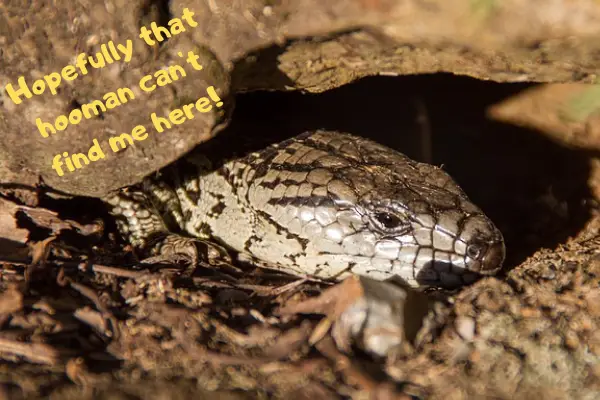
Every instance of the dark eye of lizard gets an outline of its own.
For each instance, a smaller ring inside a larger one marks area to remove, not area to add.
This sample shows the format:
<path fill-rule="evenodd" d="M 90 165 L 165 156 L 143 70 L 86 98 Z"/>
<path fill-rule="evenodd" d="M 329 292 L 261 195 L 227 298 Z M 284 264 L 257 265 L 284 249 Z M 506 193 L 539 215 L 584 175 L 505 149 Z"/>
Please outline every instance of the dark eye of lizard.
<path fill-rule="evenodd" d="M 388 230 L 393 230 L 403 225 L 403 221 L 397 216 L 393 214 L 386 212 L 377 212 L 374 216 L 375 220 L 384 228 Z"/>

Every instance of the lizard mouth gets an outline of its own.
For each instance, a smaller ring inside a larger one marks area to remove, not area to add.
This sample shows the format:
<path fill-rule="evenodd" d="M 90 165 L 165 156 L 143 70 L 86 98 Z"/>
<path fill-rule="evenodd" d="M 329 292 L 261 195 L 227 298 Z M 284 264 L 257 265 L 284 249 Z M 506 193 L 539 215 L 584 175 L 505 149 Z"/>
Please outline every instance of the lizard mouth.
<path fill-rule="evenodd" d="M 426 263 L 418 272 L 415 277 L 416 282 L 420 285 L 453 288 L 474 282 L 484 276 L 488 276 L 493 275 L 501 269 L 505 256 L 505 248 L 503 240 L 490 242 L 473 242 L 467 246 L 467 254 L 459 256 L 463 262 L 450 262 L 446 260 L 438 259 L 433 259 Z"/>

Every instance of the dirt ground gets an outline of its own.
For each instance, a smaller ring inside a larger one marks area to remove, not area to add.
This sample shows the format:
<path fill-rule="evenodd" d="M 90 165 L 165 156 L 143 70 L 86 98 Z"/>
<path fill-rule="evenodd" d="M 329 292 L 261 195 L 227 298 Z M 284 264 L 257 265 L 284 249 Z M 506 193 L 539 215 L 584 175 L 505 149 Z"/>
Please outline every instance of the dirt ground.
<path fill-rule="evenodd" d="M 333 286 L 239 264 L 184 269 L 181 265 L 143 265 L 119 238 L 100 201 L 88 196 L 122 185 L 165 164 L 212 135 L 211 128 L 222 115 L 212 115 L 122 157 L 109 166 L 56 182 L 67 195 L 36 185 L 47 172 L 34 155 L 69 144 L 87 145 L 87 139 L 108 127 L 126 129 L 139 113 L 180 104 L 183 96 L 198 97 L 189 86 L 150 98 L 148 103 L 92 121 L 88 127 L 50 142 L 34 138 L 26 118 L 40 102 L 17 112 L 0 96 L 0 399 L 185 399 L 189 398 L 376 399 L 600 399 L 600 133 L 598 85 L 534 83 L 539 82 L 595 82 L 598 70 L 597 2 L 564 2 L 570 13 L 553 8 L 526 19 L 494 1 L 468 1 L 478 20 L 473 26 L 465 23 L 459 1 L 438 2 L 346 1 L 353 7 L 322 9 L 319 2 L 247 2 L 226 1 L 230 13 L 219 12 L 213 1 L 131 1 L 129 13 L 114 12 L 124 5 L 109 1 L 97 9 L 88 1 L 62 11 L 44 2 L 31 2 L 36 11 L 18 19 L 23 7 L 17 1 L 0 4 L 0 58 L 0 82 L 34 68 L 46 73 L 82 48 L 86 14 L 91 17 L 101 38 L 131 33 L 140 21 L 163 20 L 186 6 L 205 11 L 203 22 L 206 28 L 191 41 L 212 48 L 212 69 L 194 78 L 203 87 L 212 82 L 237 102 L 228 128 L 215 138 L 282 134 L 287 136 L 318 128 L 338 129 L 371 138 L 420 160 L 442 166 L 499 227 L 506 239 L 507 259 L 501 273 L 455 292 L 433 291 L 427 294 L 432 301 L 426 319 L 411 305 L 404 312 L 413 330 L 402 345 L 379 360 L 354 347 L 341 349 L 332 332 L 327 303 L 346 300 Z M 168 60 L 177 47 L 154 52 L 117 78 L 108 74 L 67 89 L 43 106 L 49 116 L 115 87 Z M 56 27 L 51 38 L 36 32 L 36 18 Z M 38 42 L 36 53 L 28 47 L 37 39 L 54 40 L 53 56 Z M 565 36 L 551 37 L 541 21 L 553 20 Z M 186 145 L 176 150 L 163 142 L 184 137 Z M 128 176 L 113 173 L 129 165 L 137 166 Z M 396 19 L 383 31 L 376 29 L 387 17 Z M 7 33 L 2 26 L 22 26 L 23 30 Z M 270 24 L 269 13 L 282 18 Z M 417 24 L 427 15 L 432 24 Z"/>

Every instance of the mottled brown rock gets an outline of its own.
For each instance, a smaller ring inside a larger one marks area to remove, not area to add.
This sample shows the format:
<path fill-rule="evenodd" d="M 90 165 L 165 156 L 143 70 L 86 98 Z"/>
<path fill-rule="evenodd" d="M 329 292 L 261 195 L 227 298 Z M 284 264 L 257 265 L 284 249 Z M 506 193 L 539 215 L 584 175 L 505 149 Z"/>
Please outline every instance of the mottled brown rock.
<path fill-rule="evenodd" d="M 97 54 L 101 45 L 112 41 L 117 45 L 132 39 L 133 54 L 130 62 L 121 61 L 98 69 L 88 67 L 89 73 L 70 81 L 63 80 L 55 96 L 47 91 L 15 105 L 5 90 L 0 96 L 0 141 L 0 181 L 24 180 L 26 184 L 35 182 L 37 176 L 56 189 L 76 194 L 96 196 L 115 188 L 133 183 L 179 156 L 213 135 L 213 128 L 228 107 L 228 80 L 220 65 L 206 48 L 192 41 L 186 32 L 152 48 L 137 37 L 140 27 L 160 18 L 146 2 L 114 0 L 101 3 L 61 3 L 54 5 L 44 2 L 34 2 L 31 8 L 22 8 L 22 2 L 4 2 L 0 7 L 0 40 L 3 46 L 0 61 L 0 79 L 3 89 L 8 82 L 17 88 L 17 79 L 23 75 L 31 88 L 34 81 L 73 63 L 79 53 Z M 71 111 L 95 100 L 101 100 L 105 94 L 124 87 L 131 88 L 136 98 L 103 113 L 100 117 L 86 119 L 44 139 L 35 123 L 37 117 L 46 122 L 54 122 L 59 115 L 68 115 Z M 164 117 L 172 110 L 206 95 L 207 86 L 214 86 L 225 102 L 224 106 L 203 114 L 196 112 L 195 118 L 160 134 L 151 127 L 150 116 L 152 112 Z M 201 57 L 198 61 L 205 69 L 196 71 L 188 65 L 185 69 L 187 76 L 147 94 L 138 87 L 141 77 L 173 64 L 186 65 L 183 59 L 176 54 L 180 51 L 185 54 L 192 49 Z M 55 154 L 87 152 L 96 138 L 107 157 L 60 177 L 51 167 Z M 110 137 L 131 132 L 138 124 L 147 127 L 148 138 L 115 154 L 106 143 Z"/>
<path fill-rule="evenodd" d="M 566 146 L 594 151 L 598 151 L 600 147 L 600 86 L 596 85 L 574 84 L 548 84 L 534 87 L 491 107 L 488 111 L 489 115 L 496 120 L 538 130 L 543 132 L 554 140 Z"/>
<path fill-rule="evenodd" d="M 294 39 L 284 47 L 257 52 L 239 62 L 233 78 L 235 87 L 239 90 L 266 88 L 275 89 L 295 88 L 317 93 L 334 88 L 366 76 L 377 75 L 393 76 L 426 73 L 447 72 L 503 82 L 541 81 L 548 82 L 594 82 L 598 72 L 598 43 L 600 6 L 594 1 L 562 2 L 551 5 L 521 0 L 506 2 L 482 0 L 476 1 L 455 0 L 451 1 L 340 1 L 333 2 L 292 2 L 271 6 L 264 2 L 227 1 L 225 7 L 219 1 L 219 10 L 240 10 L 247 18 L 245 26 L 255 24 L 253 40 L 263 46 L 266 37 L 277 38 L 281 36 Z M 206 35 L 213 48 L 219 48 L 224 57 L 240 54 L 239 41 L 226 43 L 224 37 Z M 209 20 L 223 32 L 237 17 L 235 12 L 220 12 L 217 16 Z"/>

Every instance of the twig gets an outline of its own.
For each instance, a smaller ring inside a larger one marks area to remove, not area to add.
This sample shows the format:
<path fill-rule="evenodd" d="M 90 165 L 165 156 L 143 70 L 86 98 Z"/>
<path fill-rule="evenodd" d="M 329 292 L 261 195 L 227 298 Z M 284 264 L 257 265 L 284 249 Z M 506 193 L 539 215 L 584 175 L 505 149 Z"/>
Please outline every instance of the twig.
<path fill-rule="evenodd" d="M 32 362 L 44 364 L 53 365 L 60 361 L 61 357 L 74 353 L 67 350 L 60 351 L 46 344 L 40 343 L 26 343 L 4 338 L 0 338 L 0 353 L 11 353 L 27 359 Z"/>
<path fill-rule="evenodd" d="M 147 275 L 151 273 L 147 270 L 138 271 L 121 268 L 102 265 L 90 263 L 77 263 L 77 268 L 81 271 L 86 271 L 90 270 L 95 273 L 102 273 L 112 275 L 119 277 L 124 278 L 138 279 Z"/>
<path fill-rule="evenodd" d="M 119 337 L 118 325 L 116 319 L 112 313 L 103 303 L 96 292 L 92 289 L 80 283 L 75 282 L 64 274 L 64 270 L 62 267 L 57 277 L 57 283 L 62 286 L 68 285 L 92 302 L 93 302 L 97 309 L 103 316 L 105 323 L 103 329 L 103 333 L 107 336 L 116 339 Z M 106 321 L 110 322 L 110 329 L 106 325 Z"/>
<path fill-rule="evenodd" d="M 81 262 L 59 261 L 56 260 L 51 262 L 58 266 L 66 268 L 76 268 L 83 272 L 91 271 L 95 273 L 102 273 L 124 278 L 138 279 L 151 273 L 147 270 L 139 270 L 139 271 L 116 267 L 108 266 L 86 262 Z M 30 265 L 31 261 L 19 260 L 15 260 L 8 258 L 0 257 L 0 263 L 22 266 L 27 267 Z"/>

